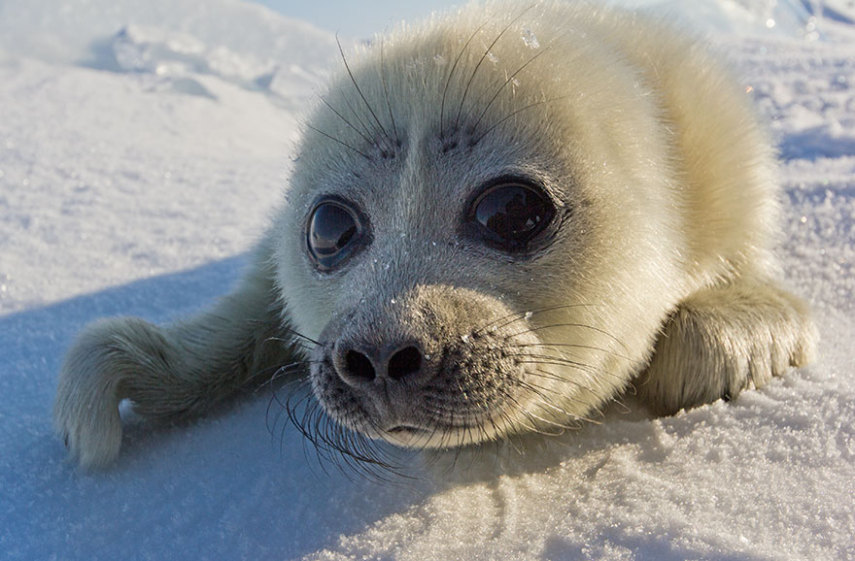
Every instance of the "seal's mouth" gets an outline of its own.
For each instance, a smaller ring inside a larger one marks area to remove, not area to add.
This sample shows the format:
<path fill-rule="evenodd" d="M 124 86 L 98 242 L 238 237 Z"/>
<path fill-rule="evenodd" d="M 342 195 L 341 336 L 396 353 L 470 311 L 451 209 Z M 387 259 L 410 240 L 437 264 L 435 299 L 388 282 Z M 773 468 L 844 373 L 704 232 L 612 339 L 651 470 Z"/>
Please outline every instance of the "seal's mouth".
<path fill-rule="evenodd" d="M 400 434 L 408 435 L 427 434 L 428 432 L 426 429 L 409 425 L 397 425 L 387 429 L 386 428 L 386 432 L 390 434 L 402 435 Z"/>
<path fill-rule="evenodd" d="M 384 430 L 381 438 L 393 444 L 406 447 L 415 446 L 427 443 L 436 433 L 436 431 L 432 431 L 425 428 L 407 424 L 398 424 Z"/>

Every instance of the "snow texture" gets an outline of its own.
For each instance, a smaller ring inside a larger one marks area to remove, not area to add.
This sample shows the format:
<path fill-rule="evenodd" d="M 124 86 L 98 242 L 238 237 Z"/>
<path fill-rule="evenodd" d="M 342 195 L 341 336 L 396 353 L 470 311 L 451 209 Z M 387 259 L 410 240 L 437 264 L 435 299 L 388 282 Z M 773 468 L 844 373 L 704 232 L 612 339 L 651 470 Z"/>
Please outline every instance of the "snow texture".
<path fill-rule="evenodd" d="M 780 146 L 782 195 L 785 205 L 780 250 L 786 282 L 812 303 L 822 334 L 819 361 L 729 403 L 719 402 L 668 418 L 652 419 L 628 397 L 593 424 L 565 436 L 447 457 L 409 457 L 407 475 L 384 482 L 319 462 L 267 392 L 189 426 L 130 427 L 119 463 L 106 471 L 84 475 L 67 462 L 62 444 L 52 432 L 50 414 L 58 365 L 74 333 L 93 318 L 122 313 L 164 323 L 199 309 L 226 292 L 239 274 L 246 253 L 282 196 L 300 113 L 336 51 L 333 35 L 250 4 L 231 1 L 1 0 L 0 7 L 0 558 L 6 560 L 180 559 L 617 560 L 855 560 L 855 315 L 855 32 L 851 2 L 829 1 L 821 18 L 810 18 L 814 3 L 735 0 L 681 3 L 684 17 L 705 22 L 720 50 L 730 58 Z"/>

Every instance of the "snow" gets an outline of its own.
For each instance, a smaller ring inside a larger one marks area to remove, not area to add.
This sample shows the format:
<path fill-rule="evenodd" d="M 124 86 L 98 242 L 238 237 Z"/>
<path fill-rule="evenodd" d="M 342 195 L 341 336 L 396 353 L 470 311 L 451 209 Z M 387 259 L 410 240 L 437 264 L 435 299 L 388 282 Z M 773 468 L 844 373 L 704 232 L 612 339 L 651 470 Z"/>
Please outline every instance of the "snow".
<path fill-rule="evenodd" d="M 405 456 L 406 477 L 387 474 L 386 482 L 319 461 L 266 391 L 191 426 L 130 426 L 119 463 L 105 471 L 86 475 L 73 468 L 51 428 L 50 412 L 59 362 L 74 333 L 93 318 L 125 313 L 164 323 L 204 307 L 236 281 L 248 250 L 282 196 L 300 114 L 336 52 L 333 35 L 251 4 L 234 1 L 0 0 L 0 553 L 1 559 L 296 559 L 319 560 L 386 559 L 824 560 L 855 558 L 855 274 L 855 35 L 850 2 L 827 2 L 823 18 L 813 20 L 802 2 L 773 2 L 778 24 L 771 30 L 760 17 L 771 3 L 743 0 L 680 3 L 687 18 L 705 22 L 720 50 L 732 60 L 780 147 L 783 201 L 782 270 L 787 283 L 812 303 L 822 334 L 819 361 L 729 403 L 720 402 L 669 418 L 651 419 L 628 398 L 576 433 L 523 443 L 525 453 L 510 447 L 436 457 Z"/>

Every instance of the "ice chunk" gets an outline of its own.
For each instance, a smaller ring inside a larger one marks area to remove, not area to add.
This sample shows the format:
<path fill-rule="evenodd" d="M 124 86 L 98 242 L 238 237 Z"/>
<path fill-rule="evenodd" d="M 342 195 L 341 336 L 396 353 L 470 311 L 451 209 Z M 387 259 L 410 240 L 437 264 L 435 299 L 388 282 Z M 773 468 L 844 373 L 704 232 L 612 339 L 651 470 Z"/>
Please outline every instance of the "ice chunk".
<path fill-rule="evenodd" d="M 525 29 L 522 33 L 521 37 L 524 44 L 528 47 L 532 49 L 536 49 L 540 47 L 540 44 L 534 32 L 529 29 Z"/>

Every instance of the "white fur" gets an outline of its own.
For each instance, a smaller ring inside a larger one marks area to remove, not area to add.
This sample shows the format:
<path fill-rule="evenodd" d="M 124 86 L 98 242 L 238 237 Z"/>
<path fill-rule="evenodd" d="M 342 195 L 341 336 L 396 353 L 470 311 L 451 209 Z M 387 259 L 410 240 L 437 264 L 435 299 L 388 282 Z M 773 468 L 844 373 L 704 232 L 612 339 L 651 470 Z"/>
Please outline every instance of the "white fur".
<path fill-rule="evenodd" d="M 568 424 L 618 395 L 639 373 L 638 391 L 654 410 L 666 413 L 739 393 L 810 359 L 816 336 L 804 304 L 774 285 L 774 260 L 768 250 L 777 220 L 772 150 L 753 117 L 747 97 L 702 46 L 656 21 L 580 3 L 540 2 L 528 8 L 511 2 L 472 6 L 419 27 L 403 29 L 348 57 L 347 66 L 309 119 L 285 204 L 263 244 L 247 282 L 211 313 L 165 330 L 130 319 L 98 323 L 83 333 L 62 370 L 56 408 L 56 424 L 83 465 L 101 465 L 115 458 L 122 437 L 117 402 L 130 397 L 142 413 L 155 417 L 199 413 L 232 394 L 250 378 L 294 359 L 293 349 L 269 341 L 292 338 L 291 328 L 313 339 L 354 334 L 349 322 L 371 332 L 385 321 L 420 331 L 424 315 L 447 317 L 445 330 L 464 336 L 476 327 L 470 317 L 493 318 L 551 307 L 555 310 L 525 319 L 536 343 L 563 361 L 586 366 L 543 365 L 548 400 L 520 394 L 517 407 L 475 435 L 443 433 L 418 445 L 447 446 Z M 509 172 L 534 176 L 571 211 L 550 251 L 524 263 L 510 264 L 460 243 L 455 223 L 475 185 Z M 319 275 L 307 260 L 304 245 L 306 217 L 320 193 L 359 200 L 371 217 L 374 234 L 372 245 L 341 274 Z M 466 312 L 455 286 L 477 291 L 478 312 Z M 416 312 L 391 309 L 386 303 L 400 300 Z M 524 366 L 513 375 L 529 380 L 536 372 Z"/>

